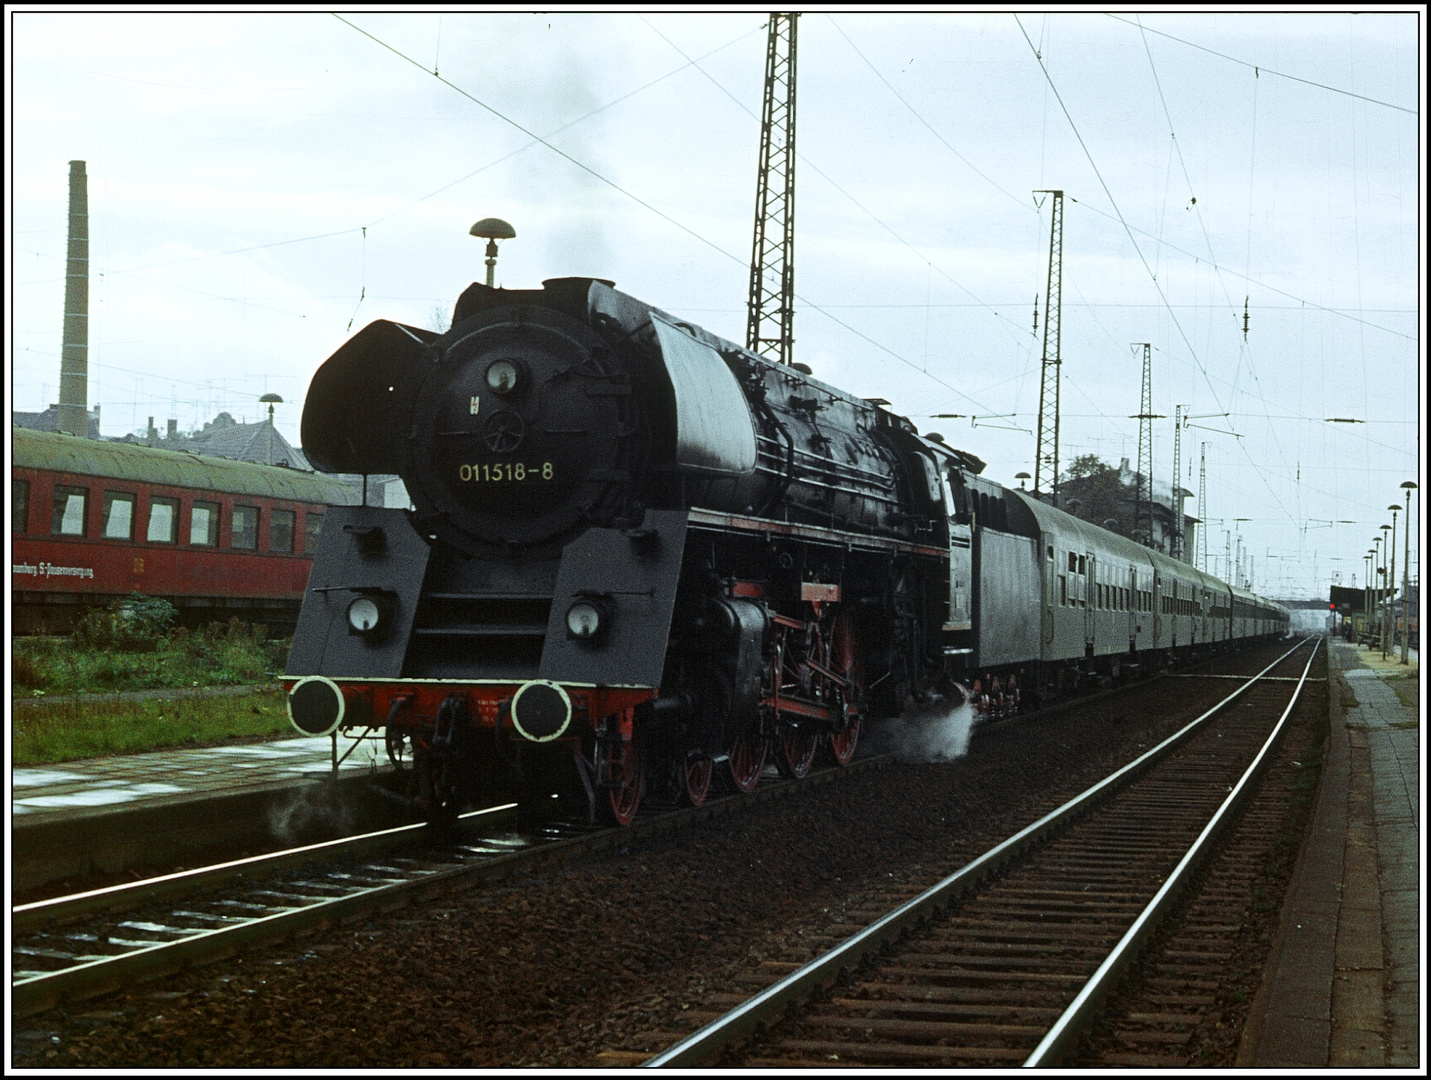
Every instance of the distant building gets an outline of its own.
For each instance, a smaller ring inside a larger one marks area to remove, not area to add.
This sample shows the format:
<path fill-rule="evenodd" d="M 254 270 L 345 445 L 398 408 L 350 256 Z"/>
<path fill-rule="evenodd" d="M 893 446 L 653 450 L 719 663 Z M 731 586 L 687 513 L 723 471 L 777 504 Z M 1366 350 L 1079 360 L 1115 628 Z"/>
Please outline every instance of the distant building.
<path fill-rule="evenodd" d="M 1075 459 L 1060 481 L 1058 508 L 1165 554 L 1172 554 L 1175 544 L 1175 494 L 1180 493 L 1186 499 L 1194 497 L 1193 492 L 1154 479 L 1150 492 L 1151 504 L 1147 512 L 1151 520 L 1151 536 L 1147 534 L 1138 512 L 1139 474 L 1132 470 L 1125 456 L 1117 469 L 1089 455 Z M 1189 564 L 1193 563 L 1200 520 L 1184 511 L 1179 558 Z"/>
<path fill-rule="evenodd" d="M 58 424 L 59 406 L 53 403 L 46 411 L 36 413 L 28 412 L 12 411 L 12 425 L 31 430 L 54 432 L 59 430 Z M 88 438 L 100 439 L 100 407 L 96 406 L 93 410 L 87 412 Z"/>
<path fill-rule="evenodd" d="M 1179 488 L 1175 491 L 1173 484 L 1158 481 L 1155 476 L 1150 485 L 1152 537 L 1141 541 L 1166 554 L 1172 553 L 1176 517 L 1175 496 L 1179 490 L 1185 499 L 1195 496 L 1193 492 Z M 1193 563 L 1196 547 L 1196 528 L 1201 520 L 1184 513 L 1183 522 L 1181 560 L 1189 563 Z M 1127 487 L 1136 493 L 1142 476 L 1130 468 L 1129 459 L 1125 457 L 1120 460 L 1119 479 Z M 1130 515 L 1136 513 L 1136 503 L 1130 503 L 1129 508 Z"/>
<path fill-rule="evenodd" d="M 301 449 L 293 447 L 268 419 L 252 423 L 239 423 L 227 412 L 220 412 L 200 430 L 181 432 L 175 419 L 168 419 L 164 432 L 159 430 L 150 417 L 145 432 L 137 432 L 113 439 L 104 439 L 99 430 L 100 409 L 97 405 L 88 415 L 89 438 L 182 451 L 205 456 L 265 464 L 307 472 L 315 471 Z M 401 479 L 392 475 L 374 475 L 367 478 L 367 504 L 373 506 L 407 508 L 411 504 Z M 53 432 L 58 430 L 58 405 L 52 405 L 42 413 L 12 412 L 12 425 L 28 429 Z M 363 496 L 363 476 L 337 476 L 354 491 L 356 501 Z"/>
<path fill-rule="evenodd" d="M 125 435 L 120 441 L 142 444 L 176 450 L 184 450 L 201 455 L 313 471 L 311 466 L 301 452 L 292 447 L 268 419 L 253 423 L 239 423 L 227 412 L 221 412 L 211 421 L 205 423 L 203 429 L 184 433 L 177 431 L 177 420 L 170 419 L 162 437 L 151 417 L 146 433 Z"/>

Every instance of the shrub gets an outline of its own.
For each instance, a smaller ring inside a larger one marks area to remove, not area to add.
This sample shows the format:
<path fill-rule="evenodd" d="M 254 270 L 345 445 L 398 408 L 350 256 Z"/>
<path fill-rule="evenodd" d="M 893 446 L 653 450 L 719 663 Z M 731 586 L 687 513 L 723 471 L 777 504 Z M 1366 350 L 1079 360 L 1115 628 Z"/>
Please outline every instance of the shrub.
<path fill-rule="evenodd" d="M 265 627 L 251 627 L 237 618 L 199 631 L 181 627 L 160 633 L 170 613 L 161 608 L 141 608 L 126 615 L 116 604 L 116 610 L 88 612 L 77 626 L 73 638 L 12 638 L 12 684 L 17 693 L 79 693 L 108 690 L 262 683 L 284 667 L 291 639 L 268 640 Z"/>
<path fill-rule="evenodd" d="M 118 623 L 126 633 L 132 636 L 156 641 L 167 633 L 174 624 L 177 612 L 173 604 L 160 598 L 147 597 L 136 593 L 115 605 L 116 617 Z"/>
<path fill-rule="evenodd" d="M 137 593 L 115 603 L 107 610 L 93 610 L 86 613 L 76 624 L 73 635 L 74 643 L 82 649 L 127 652 L 151 652 L 156 650 L 173 624 L 176 614 L 174 606 L 163 599 L 142 596 Z"/>
<path fill-rule="evenodd" d="M 28 690 L 39 687 L 42 683 L 41 670 L 33 653 L 16 647 L 12 652 L 12 677 L 14 684 L 17 688 Z"/>

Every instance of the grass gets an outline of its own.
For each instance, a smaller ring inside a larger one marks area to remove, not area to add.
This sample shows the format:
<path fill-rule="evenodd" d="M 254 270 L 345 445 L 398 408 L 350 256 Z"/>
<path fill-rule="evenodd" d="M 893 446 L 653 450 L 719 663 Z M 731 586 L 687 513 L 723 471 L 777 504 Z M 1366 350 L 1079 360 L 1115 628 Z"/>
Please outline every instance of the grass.
<path fill-rule="evenodd" d="M 1397 694 L 1403 705 L 1413 710 L 1419 710 L 1419 668 L 1411 668 L 1409 673 L 1405 674 L 1398 678 L 1387 678 L 1387 682 Z"/>
<path fill-rule="evenodd" d="M 12 639 L 12 692 L 17 698 L 100 692 L 243 685 L 271 682 L 286 661 L 289 640 L 268 640 L 264 627 L 252 627 L 236 619 L 193 632 L 184 628 L 150 634 L 98 633 L 70 638 L 36 637 Z"/>
<path fill-rule="evenodd" d="M 79 621 L 72 636 L 12 638 L 12 694 L 28 703 L 12 708 L 13 765 L 29 765 L 64 762 L 89 757 L 221 744 L 235 739 L 252 740 L 292 735 L 283 694 L 277 686 L 241 696 L 204 697 L 188 692 L 199 688 L 272 684 L 285 663 L 290 641 L 268 639 L 266 628 L 233 619 L 198 630 L 173 627 L 175 611 L 167 602 L 135 595 L 106 610 L 92 611 Z M 121 700 L 80 701 L 81 694 L 124 692 Z"/>
<path fill-rule="evenodd" d="M 235 740 L 249 741 L 295 734 L 288 720 L 283 690 L 276 688 L 251 694 L 212 698 L 181 697 L 171 701 L 151 697 L 133 701 L 87 702 L 61 698 L 13 709 L 13 764 L 17 766 L 50 764 L 104 755 L 145 752 L 163 749 L 220 745 Z"/>

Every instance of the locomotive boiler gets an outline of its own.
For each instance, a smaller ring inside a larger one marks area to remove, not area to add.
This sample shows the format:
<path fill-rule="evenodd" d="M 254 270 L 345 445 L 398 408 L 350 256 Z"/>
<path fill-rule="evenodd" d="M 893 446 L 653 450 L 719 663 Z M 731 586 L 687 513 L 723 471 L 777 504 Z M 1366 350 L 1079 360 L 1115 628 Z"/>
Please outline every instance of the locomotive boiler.
<path fill-rule="evenodd" d="M 396 473 L 405 480 L 414 510 L 347 507 L 333 512 L 314 566 L 288 666 L 291 714 L 302 731 L 380 726 L 395 758 L 410 754 L 422 802 L 443 814 L 514 775 L 530 799 L 561 789 L 563 774 L 620 821 L 630 820 L 646 783 L 665 783 L 695 804 L 704 800 L 717 765 L 744 791 L 755 786 L 770 747 L 782 771 L 800 777 L 824 747 L 837 762 L 848 762 L 867 714 L 891 708 L 941 673 L 949 543 L 939 470 L 906 420 L 624 295 L 603 280 L 560 279 L 528 292 L 472 285 L 461 297 L 445 335 L 384 321 L 368 325 L 315 374 L 302 418 L 303 449 L 318 469 L 345 473 Z"/>
<path fill-rule="evenodd" d="M 1012 707 L 1024 685 L 1038 691 L 1278 629 L 1278 610 L 1175 561 L 987 480 L 977 458 L 920 435 L 908 419 L 814 379 L 807 367 L 775 363 L 616 290 L 610 281 L 565 277 L 532 291 L 469 286 L 443 335 L 383 320 L 369 325 L 321 365 L 309 389 L 301 425 L 304 453 L 324 472 L 401 475 L 414 508 L 334 507 L 320 539 L 285 676 L 292 722 L 306 734 L 379 731 L 429 816 L 449 820 L 464 803 L 511 791 L 529 808 L 559 795 L 627 824 L 649 786 L 699 805 L 720 772 L 741 792 L 754 789 L 770 754 L 782 775 L 802 777 L 820 755 L 848 764 L 865 724 L 956 682 L 984 708 Z"/>

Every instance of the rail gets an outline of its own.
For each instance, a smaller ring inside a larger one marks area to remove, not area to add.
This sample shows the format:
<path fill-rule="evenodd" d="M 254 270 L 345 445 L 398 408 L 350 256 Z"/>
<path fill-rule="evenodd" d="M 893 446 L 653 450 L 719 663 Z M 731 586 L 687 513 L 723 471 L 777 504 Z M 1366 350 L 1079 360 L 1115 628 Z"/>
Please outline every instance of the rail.
<path fill-rule="evenodd" d="M 643 1067 L 696 1067 L 716 1065 L 725 1049 L 740 1044 L 785 1013 L 900 938 L 1019 855 L 1160 761 L 1307 643 L 1305 638 L 1208 710 L 1152 749 L 813 961 L 644 1063 Z M 1100 987 L 1089 984 L 1074 1002 L 1081 1013 L 1058 1021 L 1059 1039 L 1036 1064 L 1048 1063 L 1067 1043 L 1159 917 L 1155 910 L 1136 919 L 1137 937 L 1118 948 L 1116 963 L 1107 972 L 1099 971 Z M 1276 729 L 1203 835 L 1210 838 L 1230 812 L 1229 802 L 1239 799 L 1275 741 L 1296 699 L 1295 693 Z M 1175 891 L 1172 878 L 1154 901 L 1160 908 Z M 1185 881 L 1193 859 L 1189 853 L 1173 877 Z M 1197 850 L 1206 851 L 1206 840 L 1199 839 Z"/>

